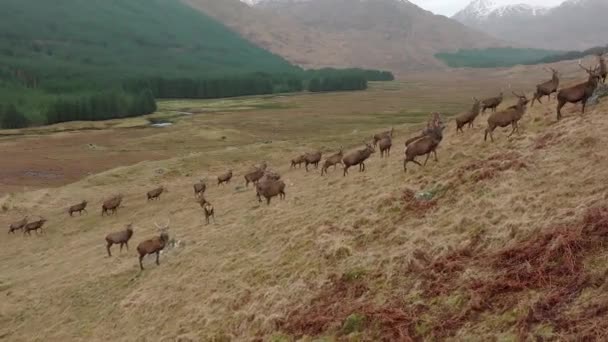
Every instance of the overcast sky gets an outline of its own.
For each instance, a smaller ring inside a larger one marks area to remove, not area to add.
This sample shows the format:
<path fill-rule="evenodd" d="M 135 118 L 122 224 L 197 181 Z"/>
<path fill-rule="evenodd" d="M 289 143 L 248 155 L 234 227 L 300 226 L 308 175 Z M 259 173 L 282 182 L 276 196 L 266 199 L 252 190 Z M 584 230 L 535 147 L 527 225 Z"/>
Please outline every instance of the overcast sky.
<path fill-rule="evenodd" d="M 451 16 L 471 2 L 471 0 L 408 0 L 419 6 L 436 14 L 441 14 L 447 16 Z M 496 0 L 497 3 L 504 4 L 512 4 L 525 3 L 533 5 L 546 6 L 554 6 L 563 2 L 565 0 Z"/>

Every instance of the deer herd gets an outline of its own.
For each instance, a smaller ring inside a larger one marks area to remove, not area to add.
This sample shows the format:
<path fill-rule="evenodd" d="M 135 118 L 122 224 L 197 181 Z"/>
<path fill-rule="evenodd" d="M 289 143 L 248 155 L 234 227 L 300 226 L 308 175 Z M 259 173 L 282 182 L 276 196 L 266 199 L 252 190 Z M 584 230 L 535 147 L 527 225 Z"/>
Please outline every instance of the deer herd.
<path fill-rule="evenodd" d="M 537 85 L 531 101 L 531 107 L 537 100 L 540 104 L 543 97 L 550 99 L 552 94 L 556 93 L 557 103 L 557 120 L 562 119 L 561 110 L 566 103 L 582 103 L 582 113 L 584 114 L 587 100 L 592 96 L 599 83 L 605 83 L 608 74 L 603 52 L 597 55 L 598 65 L 594 68 L 587 68 L 578 61 L 578 66 L 586 72 L 588 77 L 587 81 L 565 88 L 560 88 L 559 72 L 552 68 L 545 68 L 551 75 L 551 79 Z M 472 128 L 475 120 L 480 114 L 490 109 L 484 136 L 484 142 L 489 135 L 492 142 L 494 141 L 493 132 L 498 127 L 512 127 L 509 136 L 519 132 L 519 122 L 525 113 L 529 100 L 524 93 L 511 92 L 517 97 L 517 103 L 505 109 L 497 110 L 503 101 L 503 91 L 498 96 L 480 100 L 474 97 L 472 109 L 455 116 L 456 133 L 464 133 L 463 127 Z M 365 162 L 379 148 L 381 158 L 389 157 L 395 130 L 391 130 L 375 134 L 370 142 L 364 142 L 364 147 L 345 154 L 342 147 L 335 153 L 326 158 L 321 167 L 321 176 L 327 175 L 329 167 L 335 169 L 338 164 L 342 165 L 344 178 L 348 175 L 348 168 L 359 165 L 359 172 L 365 172 Z M 443 138 L 444 121 L 439 113 L 433 113 L 425 128 L 421 133 L 405 142 L 403 169 L 407 173 L 407 164 L 411 162 L 420 166 L 425 166 L 432 153 L 437 163 L 437 149 Z M 267 206 L 275 196 L 285 200 L 285 184 L 278 173 L 267 168 L 267 163 L 263 162 L 244 174 L 244 185 L 253 184 L 258 202 L 265 198 Z M 155 254 L 158 266 L 160 253 L 169 242 L 169 220 L 163 226 L 156 224 L 159 231 L 158 235 L 142 241 L 137 247 L 140 269 L 144 269 L 142 261 L 146 255 Z M 212 218 L 215 223 L 215 207 L 204 197 L 208 185 L 203 179 L 193 185 L 195 201 L 201 206 L 207 225 Z M 112 257 L 111 248 L 114 244 L 120 245 L 120 252 L 124 245 L 128 251 L 128 243 L 134 233 L 133 224 L 129 223 L 124 230 L 110 233 L 105 238 L 108 257 Z M 42 217 L 31 222 L 26 215 L 22 220 L 10 224 L 8 232 L 13 233 L 20 230 L 30 236 L 32 231 L 43 233 L 43 227 L 47 220 Z M 300 168 L 301 164 L 305 164 L 305 171 L 309 172 L 309 165 L 317 169 L 323 157 L 322 151 L 312 151 L 298 156 L 291 160 L 291 169 Z M 117 215 L 124 197 L 119 194 L 103 201 L 101 207 L 101 216 Z M 161 186 L 146 192 L 147 202 L 160 200 L 161 195 L 168 192 L 167 187 Z M 85 200 L 68 208 L 67 213 L 72 218 L 76 212 L 80 215 L 88 213 L 86 209 L 89 202 Z M 217 187 L 230 183 L 233 177 L 233 169 L 217 176 Z M 417 162 L 416 157 L 427 156 L 423 164 Z"/>

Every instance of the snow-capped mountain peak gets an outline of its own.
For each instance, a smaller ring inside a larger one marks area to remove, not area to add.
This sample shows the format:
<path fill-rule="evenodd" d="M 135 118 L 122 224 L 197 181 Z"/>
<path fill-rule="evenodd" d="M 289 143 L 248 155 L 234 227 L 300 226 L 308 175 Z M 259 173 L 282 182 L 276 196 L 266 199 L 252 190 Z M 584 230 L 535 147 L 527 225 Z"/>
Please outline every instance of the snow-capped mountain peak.
<path fill-rule="evenodd" d="M 469 22 L 482 21 L 491 18 L 509 16 L 537 16 L 546 14 L 551 9 L 546 7 L 534 6 L 522 3 L 520 4 L 515 4 L 505 5 L 498 1 L 494 0 L 473 0 L 467 7 L 455 14 L 453 18 L 464 23 Z M 580 0 L 571 0 L 574 1 L 582 1 Z"/>

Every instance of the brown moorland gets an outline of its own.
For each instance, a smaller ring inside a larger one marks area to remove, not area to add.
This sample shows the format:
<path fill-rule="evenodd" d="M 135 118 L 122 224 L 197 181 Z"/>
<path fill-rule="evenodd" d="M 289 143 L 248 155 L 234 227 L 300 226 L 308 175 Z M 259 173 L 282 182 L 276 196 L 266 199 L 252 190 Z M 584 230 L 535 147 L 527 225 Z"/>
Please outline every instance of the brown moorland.
<path fill-rule="evenodd" d="M 436 81 L 377 84 L 368 92 L 286 96 L 215 101 L 166 101 L 155 116 L 175 120 L 171 128 L 144 128 L 146 121 L 103 122 L 97 131 L 64 131 L 94 124 L 74 123 L 22 132 L 5 132 L 0 144 L 7 150 L 37 140 L 39 150 L 60 155 L 81 147 L 57 143 L 72 135 L 117 133 L 117 139 L 91 140 L 101 155 L 132 149 L 158 151 L 158 158 L 134 158 L 120 168 L 82 153 L 85 164 L 95 164 L 94 175 L 76 174 L 52 187 L 43 187 L 44 182 L 29 184 L 30 191 L 6 192 L 0 198 L 2 224 L 18 221 L 23 214 L 48 218 L 43 236 L 9 235 L 0 242 L 1 337 L 13 341 L 52 340 L 172 340 L 312 340 L 316 338 L 374 340 L 574 339 L 582 336 L 591 340 L 607 334 L 605 287 L 608 223 L 607 194 L 608 152 L 600 147 L 607 143 L 607 101 L 592 107 L 582 118 L 576 105 L 567 107 L 563 120 L 555 122 L 555 100 L 529 109 L 521 121 L 520 133 L 507 139 L 508 130 L 496 130 L 495 143 L 482 142 L 487 115 L 480 115 L 473 128 L 457 135 L 451 120 L 438 151 L 440 160 L 402 173 L 402 152 L 381 160 L 376 154 L 367 163 L 366 173 L 352 172 L 348 178 L 330 170 L 327 176 L 288 167 L 293 154 L 315 148 L 330 151 L 342 145 L 350 150 L 374 132 L 395 125 L 395 147 L 418 132 L 429 111 L 438 108 L 452 113 L 468 109 L 471 95 L 496 91 L 496 80 L 507 76 L 514 89 L 538 74 L 517 69 L 499 70 L 469 86 L 446 87 L 444 100 L 428 91 L 441 89 Z M 116 252 L 107 258 L 104 236 L 134 222 L 133 246 L 158 233 L 154 223 L 171 218 L 170 241 L 157 267 L 152 256 L 143 260 L 146 270 L 140 273 L 135 250 Z M 259 205 L 253 189 L 244 189 L 241 174 L 264 158 L 286 183 L 286 200 Z M 201 208 L 192 198 L 192 183 L 223 172 L 228 167 L 235 169 L 235 180 L 227 187 L 210 187 L 205 195 L 215 208 L 217 222 L 206 226 Z M 120 191 L 125 197 L 119 214 L 102 218 L 97 210 L 102 200 Z M 144 196 L 151 184 L 166 184 L 171 190 L 161 201 L 147 202 Z M 91 214 L 69 218 L 65 210 L 70 203 L 87 198 Z M 560 66 L 569 77 L 581 77 L 574 67 Z M 201 114 L 177 116 L 177 112 L 197 111 Z"/>

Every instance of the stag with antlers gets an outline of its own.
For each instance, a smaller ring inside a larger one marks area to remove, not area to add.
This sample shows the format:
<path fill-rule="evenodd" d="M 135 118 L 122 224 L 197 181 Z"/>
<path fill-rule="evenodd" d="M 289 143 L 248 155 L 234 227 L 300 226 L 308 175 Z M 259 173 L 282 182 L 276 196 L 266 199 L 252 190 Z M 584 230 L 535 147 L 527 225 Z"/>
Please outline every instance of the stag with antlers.
<path fill-rule="evenodd" d="M 579 60 L 578 64 L 580 68 L 586 71 L 588 75 L 588 79 L 586 82 L 578 84 L 574 86 L 562 89 L 558 93 L 557 120 L 561 120 L 561 110 L 566 103 L 582 103 L 582 114 L 584 114 L 587 100 L 592 96 L 601 78 L 599 71 L 601 66 L 599 66 L 594 69 L 588 68 L 582 65 L 581 61 Z"/>

